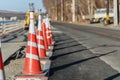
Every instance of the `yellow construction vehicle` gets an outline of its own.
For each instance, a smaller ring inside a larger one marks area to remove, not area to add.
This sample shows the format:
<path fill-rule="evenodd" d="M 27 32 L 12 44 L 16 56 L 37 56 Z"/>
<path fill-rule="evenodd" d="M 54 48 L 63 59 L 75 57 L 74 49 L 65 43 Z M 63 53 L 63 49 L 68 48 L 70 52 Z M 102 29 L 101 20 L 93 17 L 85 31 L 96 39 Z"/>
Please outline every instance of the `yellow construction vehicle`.
<path fill-rule="evenodd" d="M 28 29 L 29 28 L 30 20 L 30 12 L 28 10 L 25 15 L 24 26 L 25 26 L 24 29 Z M 36 27 L 38 23 L 38 13 L 34 13 L 34 23 Z"/>

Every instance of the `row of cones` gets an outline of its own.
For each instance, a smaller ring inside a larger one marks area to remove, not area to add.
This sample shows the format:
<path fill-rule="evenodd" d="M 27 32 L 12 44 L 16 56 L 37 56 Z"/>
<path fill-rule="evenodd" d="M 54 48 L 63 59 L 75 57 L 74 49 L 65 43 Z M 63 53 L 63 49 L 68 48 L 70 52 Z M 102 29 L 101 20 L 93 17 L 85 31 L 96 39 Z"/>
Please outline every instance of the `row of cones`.
<path fill-rule="evenodd" d="M 37 75 L 44 73 L 43 72 L 41 68 L 41 64 L 40 60 L 45 58 L 47 57 L 47 53 L 50 49 L 49 45 L 50 46 L 53 45 L 52 42 L 53 38 L 52 40 L 52 36 L 50 24 L 48 17 L 47 17 L 44 19 L 42 19 L 42 17 L 39 12 L 38 23 L 38 27 L 37 31 L 35 30 L 34 23 L 34 13 L 32 12 L 30 12 L 30 23 L 28 37 L 28 41 L 26 55 L 24 69 L 22 73 L 24 75 L 34 76 Z M 22 80 L 20 75 L 19 79 L 16 80 Z"/>
<path fill-rule="evenodd" d="M 26 54 L 25 64 L 23 74 L 38 74 L 42 73 L 42 70 L 40 64 L 40 59 L 46 58 L 47 56 L 47 50 L 48 52 L 50 48 L 48 47 L 52 45 L 52 34 L 50 30 L 51 30 L 50 26 L 49 23 L 50 25 L 48 18 L 43 19 L 43 23 L 42 20 L 41 14 L 40 16 L 39 14 L 38 21 L 38 27 L 37 31 L 35 31 L 33 17 L 34 19 L 33 12 L 30 12 L 30 24 L 28 36 L 28 42 Z"/>
<path fill-rule="evenodd" d="M 34 12 L 31 11 L 30 14 L 30 23 L 28 37 L 28 42 L 27 44 L 26 55 L 24 69 L 22 73 L 22 75 L 24 75 L 26 76 L 18 76 L 17 80 L 26 80 L 31 79 L 31 75 L 33 79 L 34 78 L 34 80 L 35 80 L 35 78 L 40 78 L 40 77 L 35 75 L 39 75 L 43 73 L 42 69 L 41 68 L 41 64 L 40 59 L 43 59 L 47 57 L 47 51 L 51 50 L 50 49 L 49 45 L 50 46 L 54 45 L 52 43 L 53 38 L 52 40 L 52 35 L 51 30 L 50 23 L 48 18 L 46 18 L 42 20 L 42 18 L 40 14 L 39 13 L 38 22 L 38 27 L 37 31 L 35 30 L 34 21 Z M 0 48 L 0 80 L 5 80 L 5 77 L 3 64 L 2 60 L 1 47 Z M 39 79 L 41 80 L 46 80 L 46 76 L 41 77 L 44 78 L 44 79 Z M 27 77 L 27 79 L 23 79 L 23 77 Z M 25 75 L 29 75 L 30 76 L 27 76 Z M 40 80 L 38 79 L 36 79 L 38 80 Z"/>

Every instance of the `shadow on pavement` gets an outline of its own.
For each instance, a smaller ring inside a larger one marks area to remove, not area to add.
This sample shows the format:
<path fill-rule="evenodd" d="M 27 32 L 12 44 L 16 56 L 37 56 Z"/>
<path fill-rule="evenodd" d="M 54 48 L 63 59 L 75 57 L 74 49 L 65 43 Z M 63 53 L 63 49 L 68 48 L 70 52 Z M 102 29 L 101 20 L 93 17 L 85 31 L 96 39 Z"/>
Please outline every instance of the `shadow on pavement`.
<path fill-rule="evenodd" d="M 109 54 L 111 54 L 117 51 L 118 50 L 114 50 L 112 51 L 104 54 L 98 55 L 100 56 L 95 56 L 87 58 L 74 62 L 67 64 L 59 66 L 53 68 L 52 67 L 50 71 L 50 75 L 51 77 L 54 73 L 54 72 L 64 69 L 73 65 L 87 61 L 93 59 L 97 58 L 108 55 Z M 108 79 L 107 78 L 107 80 L 108 80 Z"/>
<path fill-rule="evenodd" d="M 53 57 L 52 55 L 51 60 L 54 60 L 61 57 L 66 56 L 67 59 L 67 56 L 71 54 L 75 54 L 79 55 L 79 53 L 82 54 L 80 52 L 88 50 L 90 50 L 84 47 L 76 41 L 73 39 L 64 34 L 56 34 L 53 36 L 58 36 L 54 38 L 56 42 L 57 45 L 55 45 Z M 50 76 L 51 76 L 56 72 L 67 68 L 71 66 L 85 62 L 93 59 L 108 55 L 109 54 L 115 53 L 117 50 L 112 50 L 114 51 L 110 51 L 110 52 L 98 55 L 93 55 L 86 58 L 81 59 L 73 62 L 68 62 L 70 63 L 63 64 L 56 66 L 52 67 L 50 70 Z M 91 49 L 99 47 L 106 47 L 104 45 L 100 45 L 92 48 L 89 49 Z"/>
<path fill-rule="evenodd" d="M 120 76 L 120 73 L 113 75 L 103 80 L 112 80 Z"/>

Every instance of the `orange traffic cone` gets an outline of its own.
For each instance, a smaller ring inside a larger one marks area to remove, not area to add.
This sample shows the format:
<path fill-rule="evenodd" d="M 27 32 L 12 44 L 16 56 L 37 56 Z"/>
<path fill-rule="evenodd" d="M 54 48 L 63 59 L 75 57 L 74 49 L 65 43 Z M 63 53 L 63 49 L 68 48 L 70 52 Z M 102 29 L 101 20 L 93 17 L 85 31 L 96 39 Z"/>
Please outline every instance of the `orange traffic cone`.
<path fill-rule="evenodd" d="M 47 18 L 45 19 L 47 19 L 47 23 L 49 34 L 49 42 L 50 46 L 53 45 L 52 42 L 53 41 L 51 28 L 50 22 L 47 14 Z"/>
<path fill-rule="evenodd" d="M 42 20 L 41 15 L 39 15 L 38 20 L 38 24 L 37 37 L 38 49 L 40 58 L 45 58 L 46 56 L 46 52 L 44 44 L 43 34 L 42 29 L 42 23 L 41 18 Z"/>
<path fill-rule="evenodd" d="M 52 34 L 51 27 L 49 27 L 50 32 L 50 36 L 51 44 L 52 45 L 53 38 Z"/>
<path fill-rule="evenodd" d="M 1 40 L 0 42 L 0 80 L 5 80 L 5 76 L 3 64 L 2 58 L 1 45 Z"/>
<path fill-rule="evenodd" d="M 52 42 L 53 42 L 53 38 L 51 26 L 49 26 L 50 36 L 50 41 L 51 45 L 53 45 Z"/>
<path fill-rule="evenodd" d="M 46 51 L 48 50 L 48 44 L 47 39 L 46 28 L 45 19 L 43 19 L 42 26 L 43 35 L 44 39 L 44 43 Z"/>
<path fill-rule="evenodd" d="M 33 14 L 35 13 L 31 12 L 30 13 L 30 23 L 28 37 L 28 41 L 26 55 L 25 63 L 24 67 L 24 71 L 21 73 L 29 75 L 39 74 L 42 73 L 41 66 L 40 65 L 40 61 L 38 53 L 37 41 L 35 32 L 34 23 L 34 15 Z"/>
<path fill-rule="evenodd" d="M 53 45 L 52 42 L 53 41 L 52 30 L 49 19 L 48 18 L 49 29 L 50 33 L 49 31 L 50 35 L 50 41 L 51 45 Z"/>
<path fill-rule="evenodd" d="M 49 47 L 51 44 L 51 40 L 49 27 L 48 18 L 44 19 L 47 21 L 45 21 L 46 27 L 46 29 L 47 41 Z"/>

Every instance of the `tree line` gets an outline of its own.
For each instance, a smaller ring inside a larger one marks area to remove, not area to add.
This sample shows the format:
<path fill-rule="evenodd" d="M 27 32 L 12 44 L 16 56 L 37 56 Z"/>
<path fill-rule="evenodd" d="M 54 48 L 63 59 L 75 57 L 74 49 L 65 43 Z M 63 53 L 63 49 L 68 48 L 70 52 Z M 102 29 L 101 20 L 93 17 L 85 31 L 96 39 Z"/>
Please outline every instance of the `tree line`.
<path fill-rule="evenodd" d="M 72 16 L 73 12 L 72 11 L 72 0 L 43 0 L 44 5 L 47 11 L 47 12 L 52 20 L 62 21 L 61 20 L 62 15 L 63 17 L 63 21 L 71 22 L 72 20 Z M 84 15 L 94 14 L 94 11 L 99 8 L 106 8 L 106 3 L 105 1 L 107 0 L 75 0 L 75 13 L 76 21 L 79 22 L 83 22 L 84 20 L 82 18 L 83 14 Z M 109 0 L 109 7 L 112 8 L 113 6 L 113 0 Z"/>

